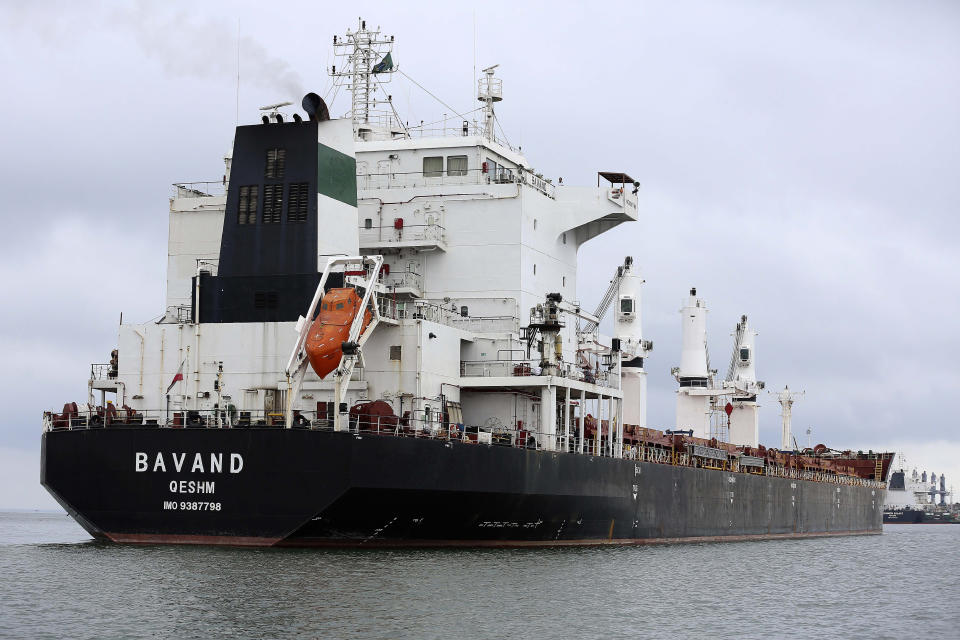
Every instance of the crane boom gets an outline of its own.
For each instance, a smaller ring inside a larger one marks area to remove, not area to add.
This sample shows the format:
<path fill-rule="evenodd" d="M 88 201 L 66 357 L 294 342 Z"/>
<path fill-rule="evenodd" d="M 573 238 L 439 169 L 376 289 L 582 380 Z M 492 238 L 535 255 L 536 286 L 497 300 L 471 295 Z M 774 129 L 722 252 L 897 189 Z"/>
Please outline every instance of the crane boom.
<path fill-rule="evenodd" d="M 624 264 L 617 267 L 616 271 L 604 295 L 596 309 L 593 315 L 598 319 L 595 321 L 589 320 L 581 327 L 580 331 L 584 333 L 591 333 L 596 330 L 613 301 L 616 297 L 625 271 L 629 268 L 633 261 L 632 256 L 626 256 L 624 260 Z"/>

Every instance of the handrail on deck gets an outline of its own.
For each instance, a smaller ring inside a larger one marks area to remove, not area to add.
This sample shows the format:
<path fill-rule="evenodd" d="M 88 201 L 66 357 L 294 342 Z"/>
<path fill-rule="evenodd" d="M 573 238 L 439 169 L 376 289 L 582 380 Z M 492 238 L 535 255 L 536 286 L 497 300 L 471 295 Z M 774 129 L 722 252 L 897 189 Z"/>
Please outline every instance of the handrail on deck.
<path fill-rule="evenodd" d="M 693 449 L 679 449 L 630 437 L 621 442 L 614 437 L 612 441 L 603 426 L 592 434 L 585 432 L 582 437 L 574 427 L 565 433 L 547 433 L 534 430 L 500 428 L 495 430 L 444 421 L 440 412 L 433 412 L 430 417 L 364 416 L 350 415 L 348 431 L 357 436 L 373 436 L 419 438 L 476 445 L 499 446 L 531 450 L 544 450 L 567 454 L 617 458 L 643 462 L 830 483 L 841 485 L 886 488 L 885 482 L 843 474 L 787 468 L 770 464 L 759 467 L 740 463 L 741 454 L 730 454 L 723 460 L 696 455 Z M 232 429 L 243 428 L 284 428 L 284 414 L 280 412 L 227 409 L 161 412 L 115 411 L 107 416 L 101 406 L 69 416 L 49 412 L 44 413 L 44 432 L 114 428 L 142 428 L 151 429 L 174 428 Z M 326 416 L 309 419 L 306 412 L 296 411 L 294 428 L 318 431 L 333 431 L 333 421 Z"/>
<path fill-rule="evenodd" d="M 217 196 L 223 196 L 226 192 L 226 178 L 216 181 L 201 181 L 173 183 L 172 185 L 174 198 L 191 198 Z"/>

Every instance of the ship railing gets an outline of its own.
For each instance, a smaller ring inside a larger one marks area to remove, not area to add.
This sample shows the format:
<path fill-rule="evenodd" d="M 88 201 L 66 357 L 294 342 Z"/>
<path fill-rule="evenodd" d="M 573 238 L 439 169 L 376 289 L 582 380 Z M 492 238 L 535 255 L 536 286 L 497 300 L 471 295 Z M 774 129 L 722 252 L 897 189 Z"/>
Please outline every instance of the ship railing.
<path fill-rule="evenodd" d="M 187 304 L 185 305 L 172 305 L 167 307 L 162 322 L 169 323 L 188 324 L 193 322 L 193 312 L 192 305 Z"/>
<path fill-rule="evenodd" d="M 384 247 L 390 243 L 411 242 L 421 242 L 438 244 L 445 242 L 445 228 L 437 222 L 418 224 L 409 224 L 405 222 L 400 228 L 395 224 L 375 226 L 360 225 L 359 230 L 359 243 L 361 247 Z"/>
<path fill-rule="evenodd" d="M 519 377 L 544 375 L 541 359 L 487 359 L 485 360 L 467 360 L 461 361 L 461 377 Z M 610 372 L 578 367 L 571 363 L 565 362 L 557 366 L 556 376 L 573 379 L 601 386 L 610 386 L 614 375 Z"/>
<path fill-rule="evenodd" d="M 542 374 L 541 363 L 540 359 L 533 360 L 523 359 L 509 359 L 505 360 L 489 360 L 461 361 L 461 376 L 466 377 L 515 377 L 536 376 Z"/>
<path fill-rule="evenodd" d="M 405 132 L 409 138 L 449 138 L 475 136 L 486 137 L 487 133 L 483 125 L 473 121 L 465 121 L 458 116 L 449 116 L 435 122 L 405 127 Z M 494 142 L 515 152 L 520 153 L 519 149 L 510 144 L 504 137 L 493 134 Z"/>
<path fill-rule="evenodd" d="M 506 315 L 500 316 L 488 316 L 480 317 L 453 315 L 449 320 L 448 325 L 475 333 L 502 333 L 506 332 L 517 333 L 519 330 L 519 319 L 515 316 Z"/>
<path fill-rule="evenodd" d="M 403 303 L 399 303 L 396 299 L 388 294 L 386 295 L 377 295 L 375 299 L 381 317 L 393 320 L 398 320 L 398 306 Z"/>
<path fill-rule="evenodd" d="M 482 427 L 444 421 L 438 411 L 419 410 L 401 418 L 394 416 L 351 416 L 349 422 L 351 432 L 361 435 L 365 434 L 438 439 L 449 441 L 459 441 L 528 449 L 575 453 L 598 457 L 620 457 L 625 459 L 644 460 L 666 464 L 691 464 L 691 459 L 685 454 L 672 457 L 669 449 L 661 449 L 651 446 L 645 448 L 635 443 L 625 444 L 620 455 L 616 440 L 612 444 L 605 434 L 599 438 L 587 434 L 581 439 L 579 432 L 573 427 L 568 433 L 559 432 L 549 433 L 528 429 L 512 429 L 504 426 Z M 332 429 L 332 419 L 322 419 L 312 423 L 313 428 Z"/>
<path fill-rule="evenodd" d="M 758 469 L 748 465 L 739 465 L 736 456 L 732 455 L 725 461 L 708 460 L 685 451 L 675 450 L 658 443 L 610 440 L 606 432 L 587 434 L 582 439 L 578 430 L 573 424 L 569 432 L 547 433 L 536 430 L 468 425 L 447 420 L 440 411 L 418 410 L 411 415 L 399 416 L 343 416 L 347 431 L 355 434 L 429 439 L 537 450 L 545 450 L 598 457 L 616 457 L 628 460 L 675 466 L 685 466 L 742 473 L 756 474 Z M 71 414 L 48 411 L 43 414 L 43 431 L 125 428 L 164 429 L 284 428 L 284 413 L 276 410 L 239 410 L 229 406 L 224 409 L 190 410 L 139 411 L 78 405 L 79 410 Z M 872 479 L 826 472 L 797 471 L 769 464 L 759 469 L 761 475 L 789 478 L 825 483 L 885 489 L 887 483 Z M 333 416 L 324 412 L 308 411 L 295 411 L 293 428 L 332 432 L 334 426 Z"/>
<path fill-rule="evenodd" d="M 425 187 L 491 184 L 489 177 L 482 169 L 461 169 L 441 170 L 435 171 L 421 171 L 405 172 L 395 171 L 358 173 L 357 177 L 358 189 L 380 189 Z"/>
<path fill-rule="evenodd" d="M 384 276 L 381 282 L 389 289 L 400 289 L 402 288 L 413 289 L 417 291 L 422 291 L 423 285 L 423 275 L 410 271 L 396 271 Z"/>
<path fill-rule="evenodd" d="M 378 304 L 382 315 L 393 320 L 423 319 L 474 333 L 516 333 L 519 329 L 519 319 L 512 315 L 480 316 L 462 315 L 468 311 L 463 308 L 423 299 L 400 301 L 393 299 L 389 291 L 378 296 Z M 413 279 L 413 283 L 419 282 Z"/>
<path fill-rule="evenodd" d="M 117 378 L 117 369 L 113 367 L 111 363 L 92 363 L 91 365 L 90 380 L 105 380 Z"/>
<path fill-rule="evenodd" d="M 392 244 L 408 243 L 418 243 L 426 245 L 442 245 L 446 240 L 446 231 L 441 224 L 435 223 L 423 224 L 405 224 L 402 230 L 398 229 L 393 225 L 385 225 L 376 227 L 361 225 L 360 230 L 360 247 L 389 249 Z"/>
<path fill-rule="evenodd" d="M 477 136 L 486 137 L 487 133 L 480 123 L 462 120 L 459 116 L 451 116 L 435 122 L 405 127 L 410 138 L 429 138 L 444 137 L 448 138 L 457 137 Z M 500 136 L 494 135 L 494 142 L 519 153 L 517 148 L 513 147 L 509 142 Z"/>
<path fill-rule="evenodd" d="M 358 435 L 374 435 L 422 438 L 538 450 L 548 450 L 574 453 L 578 451 L 579 440 L 577 434 L 549 433 L 526 429 L 512 429 L 501 426 L 493 427 L 473 426 L 445 421 L 437 410 L 432 412 L 420 410 L 402 418 L 395 416 L 350 416 L 349 431 Z M 583 439 L 583 454 L 609 457 L 613 455 L 607 441 L 597 442 L 592 439 Z M 312 423 L 313 428 L 332 429 L 332 420 L 322 419 Z"/>
<path fill-rule="evenodd" d="M 437 304 L 424 300 L 417 300 L 404 304 L 398 308 L 398 314 L 401 319 L 418 319 L 431 321 L 443 324 L 449 324 L 451 318 L 455 315 L 454 311 Z"/>
<path fill-rule="evenodd" d="M 556 188 L 550 179 L 528 171 L 517 171 L 499 166 L 495 169 L 451 169 L 432 171 L 394 172 L 366 172 L 357 174 L 358 190 L 390 189 L 395 188 L 423 188 L 447 186 L 504 185 L 511 184 L 528 185 L 551 198 L 555 197 Z"/>
<path fill-rule="evenodd" d="M 216 196 L 223 196 L 226 192 L 226 179 L 216 181 L 208 181 L 173 183 L 172 185 L 174 198 L 194 198 Z"/>
<path fill-rule="evenodd" d="M 44 413 L 44 430 L 68 430 L 113 427 L 162 428 L 220 428 L 258 426 L 284 426 L 284 415 L 282 411 L 267 410 L 251 411 L 241 411 L 231 406 L 221 409 L 188 410 L 177 408 L 162 410 L 136 410 L 125 408 L 117 408 L 110 404 L 106 408 L 80 404 L 77 411 L 60 413 L 49 411 Z M 310 422 L 298 412 L 294 412 L 300 425 Z"/>
<path fill-rule="evenodd" d="M 50 411 L 43 414 L 44 431 L 79 430 L 122 428 L 165 429 L 285 428 L 284 415 L 282 411 L 266 410 L 250 411 L 233 408 L 199 410 L 129 411 L 105 410 L 101 407 L 81 405 L 80 410 L 72 414 L 61 414 Z M 577 435 L 549 434 L 527 429 L 490 428 L 449 422 L 440 411 L 418 410 L 402 418 L 395 416 L 369 416 L 345 415 L 344 422 L 350 432 L 359 434 L 436 439 L 521 448 L 577 451 Z M 299 429 L 334 430 L 334 417 L 325 412 L 307 411 L 295 411 L 293 427 Z M 590 455 L 611 456 L 608 442 L 584 441 L 584 452 Z"/>

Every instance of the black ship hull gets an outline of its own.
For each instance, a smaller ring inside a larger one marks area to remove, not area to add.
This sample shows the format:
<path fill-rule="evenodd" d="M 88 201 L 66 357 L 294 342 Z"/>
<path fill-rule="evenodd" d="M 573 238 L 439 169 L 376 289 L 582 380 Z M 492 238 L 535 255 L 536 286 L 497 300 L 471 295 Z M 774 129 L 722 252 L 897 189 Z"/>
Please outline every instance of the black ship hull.
<path fill-rule="evenodd" d="M 444 545 L 505 546 L 585 544 L 626 544 L 882 533 L 883 489 L 581 455 L 432 439 L 298 429 L 178 429 L 126 428 L 54 430 L 43 434 L 41 482 L 59 502 L 94 538 L 119 542 L 257 545 L 440 546 Z"/>
<path fill-rule="evenodd" d="M 920 509 L 907 509 L 888 509 L 884 511 L 883 518 L 884 524 L 960 524 L 960 518 L 955 514 L 947 512 L 935 511 L 931 512 Z"/>

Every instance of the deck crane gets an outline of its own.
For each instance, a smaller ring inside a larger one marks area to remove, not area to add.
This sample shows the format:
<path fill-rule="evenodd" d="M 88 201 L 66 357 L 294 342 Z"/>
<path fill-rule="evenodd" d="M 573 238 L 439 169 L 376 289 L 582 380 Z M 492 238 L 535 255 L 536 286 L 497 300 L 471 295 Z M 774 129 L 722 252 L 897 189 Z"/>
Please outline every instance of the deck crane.
<path fill-rule="evenodd" d="M 623 423 L 642 427 L 647 427 L 647 375 L 643 367 L 644 360 L 653 348 L 653 342 L 643 339 L 643 329 L 640 312 L 640 290 L 644 280 L 633 270 L 633 257 L 625 256 L 622 265 L 618 266 L 592 317 L 583 316 L 584 323 L 578 326 L 578 357 L 583 357 L 590 352 L 603 355 L 608 367 L 619 371 L 620 387 L 623 392 Z M 609 347 L 599 344 L 596 332 L 601 322 L 615 301 L 617 306 L 613 321 L 613 338 Z"/>
<path fill-rule="evenodd" d="M 586 324 L 579 328 L 579 332 L 587 334 L 592 333 L 596 330 L 612 303 L 616 297 L 625 273 L 630 271 L 634 259 L 630 256 L 626 256 L 624 260 L 624 264 L 617 267 L 616 271 L 604 295 L 593 314 L 596 320 L 587 320 Z"/>
<path fill-rule="evenodd" d="M 737 445 L 757 446 L 759 439 L 759 419 L 757 395 L 765 386 L 765 382 L 757 380 L 756 369 L 755 340 L 758 333 L 749 326 L 747 316 L 742 315 L 733 333 L 733 348 L 727 373 L 722 385 L 731 406 L 727 422 L 728 432 L 725 436 L 727 441 Z"/>
<path fill-rule="evenodd" d="M 578 326 L 578 333 L 582 336 L 593 334 L 612 305 L 614 300 L 618 300 L 614 323 L 614 351 L 620 351 L 624 363 L 644 356 L 653 349 L 652 341 L 642 339 L 642 331 L 640 309 L 640 287 L 644 281 L 633 269 L 633 257 L 626 256 L 622 265 L 618 266 L 592 318 L 584 315 L 585 324 Z"/>
<path fill-rule="evenodd" d="M 646 374 L 644 368 L 644 359 L 653 347 L 653 342 L 643 339 L 640 305 L 642 278 L 633 270 L 633 257 L 626 256 L 622 265 L 618 266 L 592 318 L 584 316 L 585 323 L 578 326 L 578 353 L 583 354 L 591 351 L 608 354 L 610 366 L 619 370 L 621 388 L 624 394 L 623 423 L 646 427 Z M 596 329 L 616 299 L 617 305 L 614 321 L 613 339 L 609 348 L 597 343 Z"/>
<path fill-rule="evenodd" d="M 633 269 L 633 257 L 626 256 L 623 264 L 618 267 L 593 315 L 584 314 L 578 318 L 578 334 L 582 350 L 597 350 L 595 333 L 600 323 L 615 300 L 618 300 L 614 323 L 613 342 L 609 351 L 619 352 L 625 367 L 633 363 L 642 367 L 642 360 L 653 347 L 653 342 L 642 339 L 642 327 L 640 309 L 640 290 L 643 280 Z M 580 325 L 580 319 L 585 320 L 584 324 Z M 602 351 L 609 350 L 603 346 Z"/>

